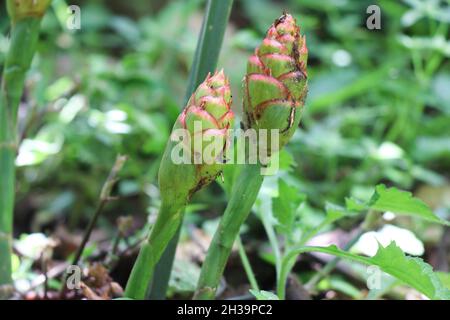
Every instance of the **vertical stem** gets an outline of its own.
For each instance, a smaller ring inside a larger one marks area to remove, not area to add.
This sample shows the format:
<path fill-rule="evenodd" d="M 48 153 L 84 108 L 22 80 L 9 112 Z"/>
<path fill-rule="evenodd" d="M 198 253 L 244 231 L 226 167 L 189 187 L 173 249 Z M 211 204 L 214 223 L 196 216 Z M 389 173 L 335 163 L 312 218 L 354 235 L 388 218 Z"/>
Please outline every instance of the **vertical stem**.
<path fill-rule="evenodd" d="M 213 72 L 215 70 L 229 16 L 232 8 L 233 0 L 208 0 L 205 17 L 202 26 L 190 75 L 187 89 L 185 99 L 187 101 L 194 90 L 203 80 L 209 72 Z"/>
<path fill-rule="evenodd" d="M 0 297 L 8 295 L 9 288 L 12 288 L 11 269 L 11 247 L 12 241 L 15 183 L 15 159 L 17 151 L 17 113 L 19 104 L 24 88 L 24 82 L 26 74 L 31 64 L 33 56 L 35 52 L 39 34 L 40 17 L 25 17 L 12 23 L 10 47 L 5 60 L 3 75 L 0 91 L 0 173 L 1 177 L 0 182 Z"/>
<path fill-rule="evenodd" d="M 216 68 L 219 55 L 225 31 L 232 7 L 233 0 L 208 0 L 206 11 L 198 41 L 193 63 L 190 73 L 189 80 L 185 96 L 185 105 L 195 89 L 206 76 L 209 72 L 213 72 Z M 166 294 L 167 289 L 176 249 L 179 238 L 180 230 L 178 230 L 175 237 L 171 240 L 155 270 L 155 275 L 149 293 L 149 298 L 154 299 L 164 299 Z"/>
<path fill-rule="evenodd" d="M 134 299 L 144 299 L 156 265 L 170 241 L 180 226 L 182 219 L 184 206 L 165 203 L 163 202 L 160 209 L 156 222 L 153 227 L 148 238 L 146 239 L 141 247 L 138 257 L 134 265 L 126 286 L 125 293 L 126 297 Z"/>
<path fill-rule="evenodd" d="M 259 287 L 254 273 L 251 266 L 250 262 L 247 256 L 240 236 L 237 237 L 237 242 L 240 258 L 247 276 L 252 289 L 258 291 L 259 291 Z"/>
<path fill-rule="evenodd" d="M 261 166 L 257 164 L 243 165 L 237 176 L 229 202 L 223 216 L 215 233 L 202 268 L 196 292 L 193 298 L 198 300 L 212 299 L 215 297 L 215 293 L 219 284 L 234 242 L 239 232 L 241 226 L 247 218 L 256 199 L 264 178 L 260 173 Z"/>
<path fill-rule="evenodd" d="M 271 203 L 266 200 L 263 200 L 260 208 L 259 208 L 261 220 L 267 236 L 271 247 L 275 257 L 276 276 L 277 282 L 279 278 L 282 261 L 282 254 L 276 234 L 273 226 L 270 207 Z"/>
<path fill-rule="evenodd" d="M 12 288 L 11 269 L 11 254 L 14 198 L 14 187 L 15 173 L 14 162 L 16 155 L 15 139 L 14 130 L 12 130 L 6 108 L 3 102 L 0 102 L 0 173 L 1 177 L 0 182 L 0 298 L 8 296 Z M 0 98 L 0 101 L 5 101 Z"/>
<path fill-rule="evenodd" d="M 12 126 L 11 117 L 4 103 L 5 99 L 1 95 L 0 100 L 0 188 L 0 297 L 10 295 L 5 291 L 10 291 L 12 282 L 11 275 L 11 255 L 12 237 L 13 217 L 15 169 L 14 163 L 16 154 L 15 137 L 15 126 Z"/>
<path fill-rule="evenodd" d="M 171 272 L 176 252 L 177 245 L 180 237 L 182 225 L 180 225 L 174 237 L 170 240 L 169 244 L 157 264 L 155 268 L 155 275 L 151 281 L 149 293 L 148 298 L 151 300 L 161 300 L 165 299 L 167 290 L 169 284 Z"/>

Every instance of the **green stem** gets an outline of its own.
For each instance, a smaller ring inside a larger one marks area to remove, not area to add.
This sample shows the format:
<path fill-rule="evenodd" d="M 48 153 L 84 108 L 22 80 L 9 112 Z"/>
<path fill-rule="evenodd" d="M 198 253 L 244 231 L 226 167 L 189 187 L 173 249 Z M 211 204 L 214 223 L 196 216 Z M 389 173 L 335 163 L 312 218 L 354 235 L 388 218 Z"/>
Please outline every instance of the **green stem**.
<path fill-rule="evenodd" d="M 180 225 L 174 237 L 170 240 L 169 244 L 157 264 L 155 268 L 155 275 L 151 281 L 149 293 L 148 298 L 151 300 L 161 300 L 165 299 L 167 290 L 169 284 L 171 272 L 173 266 L 177 245 L 180 237 L 182 225 Z"/>
<path fill-rule="evenodd" d="M 213 299 L 219 284 L 234 242 L 239 233 L 240 228 L 246 219 L 256 199 L 264 178 L 261 174 L 261 167 L 257 164 L 249 164 L 241 167 L 236 179 L 229 202 L 218 227 L 215 233 L 202 268 L 194 299 Z"/>
<path fill-rule="evenodd" d="M 11 116 L 9 111 L 4 102 L 3 94 L 0 99 L 0 174 L 2 178 L 0 180 L 0 298 L 9 294 L 5 291 L 10 291 L 12 282 L 11 275 L 11 253 L 12 239 L 13 215 L 15 176 L 15 166 L 14 164 L 16 152 L 16 139 L 15 128 L 10 121 Z"/>
<path fill-rule="evenodd" d="M 307 289 L 311 289 L 323 278 L 332 272 L 337 265 L 341 258 L 337 257 L 327 263 L 315 276 L 311 278 L 305 286 Z M 357 233 L 343 248 L 345 251 L 350 250 L 353 246 L 360 238 L 366 231 L 365 230 L 361 230 L 357 232 Z"/>
<path fill-rule="evenodd" d="M 282 258 L 282 254 L 274 227 L 272 222 L 271 211 L 270 205 L 271 207 L 271 202 L 266 200 L 262 200 L 262 203 L 260 209 L 259 208 L 262 223 L 269 241 L 272 250 L 275 258 L 276 278 L 278 283 L 281 266 Z"/>
<path fill-rule="evenodd" d="M 216 67 L 218 58 L 222 44 L 225 31 L 233 3 L 233 0 L 208 0 L 205 16 L 200 34 L 192 67 L 190 74 L 189 81 L 185 97 L 185 101 L 188 101 L 190 96 L 194 90 L 203 80 L 209 72 L 213 72 Z"/>
<path fill-rule="evenodd" d="M 279 284 L 285 284 L 290 271 L 290 264 L 289 262 L 296 258 L 300 254 L 308 252 L 319 252 L 328 254 L 333 255 L 339 258 L 344 258 L 367 265 L 371 265 L 371 260 L 368 258 L 360 256 L 356 256 L 345 252 L 337 252 L 333 250 L 326 247 L 317 247 L 302 247 L 294 248 L 287 253 L 283 259 L 282 267 L 280 274 L 280 280 L 277 287 L 277 294 L 280 300 L 285 299 L 285 286 Z"/>
<path fill-rule="evenodd" d="M 31 64 L 36 48 L 39 35 L 39 27 L 41 19 L 37 17 L 27 17 L 17 21 L 12 25 L 10 46 L 5 61 L 2 81 L 0 91 L 0 207 L 0 296 L 7 295 L 2 293 L 8 287 L 12 286 L 11 271 L 12 238 L 15 184 L 15 159 L 17 151 L 17 113 L 19 104 L 24 88 L 24 83 L 26 74 Z"/>
<path fill-rule="evenodd" d="M 277 294 L 280 299 L 284 299 L 287 278 L 289 273 L 295 264 L 296 256 L 292 254 L 292 251 L 289 251 L 287 255 L 283 259 L 282 268 L 282 272 L 280 272 L 279 278 L 277 281 Z M 376 211 L 369 210 L 360 226 L 358 231 L 354 237 L 344 246 L 344 250 L 349 250 L 360 238 L 366 231 L 372 230 L 377 223 L 379 215 Z M 309 290 L 315 286 L 322 278 L 330 273 L 336 266 L 340 259 L 340 257 L 337 257 L 327 263 L 324 268 L 313 277 L 312 276 L 311 280 L 304 286 Z M 303 247 L 309 239 L 309 236 L 308 239 L 303 239 L 301 243 L 300 242 L 300 247 Z M 317 228 L 317 233 L 322 228 L 319 226 L 321 228 Z"/>
<path fill-rule="evenodd" d="M 246 254 L 245 249 L 242 243 L 241 238 L 239 235 L 237 238 L 237 242 L 240 258 L 247 276 L 252 289 L 258 291 L 259 291 L 259 287 L 254 273 L 249 260 Z"/>
<path fill-rule="evenodd" d="M 18 106 L 23 92 L 26 73 L 30 67 L 36 49 L 39 36 L 39 29 L 41 18 L 29 17 L 18 21 L 12 27 L 10 47 L 6 57 L 1 90 L 6 100 L 6 108 L 11 110 L 10 116 L 13 124 L 16 124 Z"/>
<path fill-rule="evenodd" d="M 183 215 L 182 213 L 184 208 L 181 206 L 173 204 L 162 203 L 156 222 L 152 228 L 148 237 L 142 245 L 137 259 L 134 265 L 128 281 L 125 292 L 126 297 L 134 299 L 144 299 L 146 295 L 153 272 L 156 265 L 171 239 L 172 239 L 181 223 Z"/>
<path fill-rule="evenodd" d="M 219 55 L 222 44 L 225 31 L 233 3 L 233 0 L 208 0 L 205 16 L 199 37 L 192 67 L 190 72 L 189 81 L 186 91 L 184 104 L 186 104 L 194 90 L 203 80 L 209 72 L 213 72 L 216 68 Z M 164 254 L 155 271 L 155 276 L 154 283 L 151 284 L 151 289 L 149 293 L 150 298 L 162 299 L 165 298 L 178 240 L 178 237 L 171 241 Z"/>

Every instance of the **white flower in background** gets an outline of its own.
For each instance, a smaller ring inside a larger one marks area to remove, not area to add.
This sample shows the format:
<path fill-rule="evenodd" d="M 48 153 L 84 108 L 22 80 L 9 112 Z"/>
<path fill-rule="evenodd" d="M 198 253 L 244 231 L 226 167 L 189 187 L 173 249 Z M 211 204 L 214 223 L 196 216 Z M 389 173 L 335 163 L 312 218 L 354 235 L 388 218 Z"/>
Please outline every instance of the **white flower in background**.
<path fill-rule="evenodd" d="M 377 231 L 371 231 L 363 234 L 351 250 L 353 252 L 370 256 L 374 256 L 376 253 L 380 244 L 385 247 L 389 245 L 393 240 L 405 253 L 416 256 L 420 256 L 424 254 L 424 246 L 421 240 L 418 239 L 411 231 L 392 225 L 387 224 Z"/>
<path fill-rule="evenodd" d="M 346 67 L 350 65 L 352 61 L 352 57 L 350 53 L 348 51 L 341 49 L 337 50 L 332 54 L 332 60 L 335 65 L 339 67 Z"/>
<path fill-rule="evenodd" d="M 14 241 L 14 247 L 21 255 L 34 260 L 39 259 L 44 251 L 54 247 L 55 243 L 53 239 L 48 237 L 41 233 L 34 233 L 27 235 L 22 235 L 19 240 Z"/>

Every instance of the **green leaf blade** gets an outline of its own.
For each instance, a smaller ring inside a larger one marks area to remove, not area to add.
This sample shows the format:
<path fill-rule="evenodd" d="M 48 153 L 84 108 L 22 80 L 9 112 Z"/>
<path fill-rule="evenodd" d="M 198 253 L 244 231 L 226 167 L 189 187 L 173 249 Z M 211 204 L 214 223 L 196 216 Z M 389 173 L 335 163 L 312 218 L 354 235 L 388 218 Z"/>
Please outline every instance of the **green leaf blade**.
<path fill-rule="evenodd" d="M 280 225 L 283 230 L 288 233 L 292 230 L 296 218 L 297 210 L 302 203 L 306 200 L 306 196 L 298 192 L 298 188 L 295 187 L 288 184 L 284 181 L 280 179 L 278 182 L 278 197 L 272 200 L 272 207 L 274 215 Z"/>
<path fill-rule="evenodd" d="M 302 247 L 292 250 L 286 258 L 290 258 L 296 254 L 307 252 L 321 252 L 364 264 L 377 266 L 382 271 L 396 278 L 405 284 L 417 290 L 429 298 L 435 300 L 446 300 L 450 299 L 450 291 L 442 282 L 437 273 L 434 272 L 431 266 L 419 258 L 406 256 L 404 252 L 392 241 L 388 246 L 384 247 L 380 245 L 375 256 L 371 257 L 366 257 L 354 254 L 341 250 L 334 245 L 327 247 Z"/>
<path fill-rule="evenodd" d="M 414 197 L 411 193 L 393 188 L 387 188 L 383 185 L 377 185 L 375 192 L 368 204 L 369 208 L 379 211 L 388 211 L 402 215 L 407 215 L 416 217 L 433 222 L 445 225 L 450 227 L 450 222 L 444 220 L 435 215 L 431 209 L 421 200 Z"/>

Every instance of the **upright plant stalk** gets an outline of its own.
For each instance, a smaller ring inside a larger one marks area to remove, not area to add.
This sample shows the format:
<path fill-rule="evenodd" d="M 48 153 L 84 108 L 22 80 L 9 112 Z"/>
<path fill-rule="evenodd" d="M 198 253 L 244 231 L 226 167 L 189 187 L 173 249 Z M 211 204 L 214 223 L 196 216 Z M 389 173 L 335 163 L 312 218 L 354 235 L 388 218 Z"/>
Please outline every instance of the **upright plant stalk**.
<path fill-rule="evenodd" d="M 233 185 L 233 189 L 226 209 L 215 233 L 207 254 L 206 259 L 203 264 L 196 292 L 194 298 L 199 300 L 206 299 L 213 299 L 217 289 L 227 261 L 232 249 L 235 240 L 243 223 L 244 223 L 256 199 L 264 179 L 260 172 L 261 166 L 257 164 L 252 164 L 242 166 L 236 173 L 237 175 Z"/>
<path fill-rule="evenodd" d="M 265 148 L 270 155 L 274 155 L 287 143 L 294 133 L 300 121 L 301 113 L 307 93 L 307 51 L 305 38 L 300 35 L 300 29 L 291 15 L 285 13 L 273 23 L 267 32 L 265 39 L 248 61 L 247 74 L 244 79 L 244 100 L 243 107 L 246 117 L 246 127 L 258 130 L 279 130 L 278 146 L 273 149 L 271 143 L 262 146 L 263 141 L 259 141 L 258 149 Z M 241 167 L 235 180 L 227 207 L 215 233 L 202 268 L 194 299 L 213 299 L 218 286 L 234 242 L 256 199 L 263 181 L 259 165 L 246 164 Z"/>
<path fill-rule="evenodd" d="M 225 31 L 233 3 L 233 0 L 208 0 L 206 11 L 197 46 L 185 96 L 185 105 L 195 89 L 206 76 L 209 72 L 213 72 L 216 68 L 219 55 L 222 44 Z M 175 235 L 170 242 L 163 254 L 155 269 L 155 274 L 152 280 L 148 298 L 161 300 L 165 298 L 176 249 L 179 240 L 181 224 Z"/>
<path fill-rule="evenodd" d="M 191 71 L 185 97 L 186 103 L 197 86 L 201 83 L 208 73 L 212 73 L 216 68 L 218 59 L 227 25 L 233 4 L 233 0 L 208 0 L 205 15 L 200 34 Z"/>
<path fill-rule="evenodd" d="M 167 246 L 179 227 L 183 217 L 183 209 L 190 200 L 193 194 L 213 181 L 222 171 L 224 163 L 224 154 L 229 145 L 229 130 L 234 120 L 234 115 L 230 108 L 231 104 L 231 93 L 228 80 L 222 71 L 212 75 L 209 74 L 203 83 L 199 85 L 175 123 L 171 137 L 168 142 L 160 165 L 158 178 L 162 204 L 156 221 L 147 239 L 143 244 L 127 284 L 125 293 L 126 297 L 136 299 L 143 299 L 147 292 L 148 285 L 156 265 Z M 182 152 L 182 159 L 175 159 Z M 180 142 L 176 141 L 181 138 Z"/>
<path fill-rule="evenodd" d="M 247 275 L 250 285 L 252 289 L 258 291 L 260 290 L 254 273 L 249 260 L 245 251 L 245 249 L 240 237 L 238 234 L 237 241 L 238 249 L 242 264 Z"/>
<path fill-rule="evenodd" d="M 9 50 L 6 56 L 0 91 L 0 296 L 7 296 L 7 291 L 12 288 L 11 269 L 11 252 L 15 182 L 15 161 L 17 150 L 17 113 L 20 100 L 23 92 L 26 73 L 30 67 L 37 45 L 41 19 L 52 0 L 7 0 L 8 13 L 11 20 L 11 37 Z"/>

